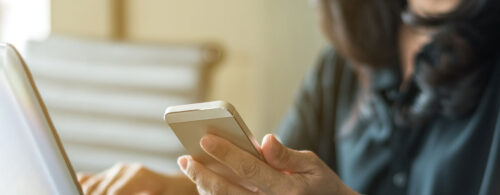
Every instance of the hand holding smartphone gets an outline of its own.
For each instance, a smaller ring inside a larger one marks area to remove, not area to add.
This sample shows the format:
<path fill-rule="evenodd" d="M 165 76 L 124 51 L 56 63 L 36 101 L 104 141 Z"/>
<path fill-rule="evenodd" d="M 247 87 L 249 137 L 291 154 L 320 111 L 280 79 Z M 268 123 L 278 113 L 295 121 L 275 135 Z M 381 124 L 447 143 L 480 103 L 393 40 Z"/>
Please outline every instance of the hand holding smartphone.
<path fill-rule="evenodd" d="M 233 172 L 206 153 L 200 146 L 200 139 L 207 134 L 212 134 L 225 139 L 231 142 L 235 145 L 249 153 L 262 160 L 263 158 L 260 151 L 258 143 L 233 106 L 227 102 L 221 101 L 208 102 L 168 107 L 165 112 L 164 119 L 171 128 L 190 155 L 197 161 L 203 164 L 208 168 L 217 173 L 251 190 L 252 186 L 238 178 Z"/>

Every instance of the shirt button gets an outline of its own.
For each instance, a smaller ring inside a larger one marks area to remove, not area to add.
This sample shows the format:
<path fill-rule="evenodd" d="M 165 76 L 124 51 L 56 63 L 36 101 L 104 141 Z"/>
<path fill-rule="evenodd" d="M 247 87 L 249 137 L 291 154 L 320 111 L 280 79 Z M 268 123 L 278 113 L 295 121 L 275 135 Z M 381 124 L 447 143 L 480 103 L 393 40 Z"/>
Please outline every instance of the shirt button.
<path fill-rule="evenodd" d="M 406 177 L 407 177 L 405 173 L 403 172 L 400 172 L 396 173 L 393 177 L 393 184 L 397 187 L 401 188 L 405 187 L 407 179 Z"/>

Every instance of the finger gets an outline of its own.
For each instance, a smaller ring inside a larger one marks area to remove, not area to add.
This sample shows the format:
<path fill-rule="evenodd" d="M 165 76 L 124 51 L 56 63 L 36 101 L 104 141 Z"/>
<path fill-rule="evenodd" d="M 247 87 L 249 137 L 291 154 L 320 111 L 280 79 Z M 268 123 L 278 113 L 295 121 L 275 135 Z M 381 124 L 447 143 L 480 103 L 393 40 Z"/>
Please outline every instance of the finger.
<path fill-rule="evenodd" d="M 81 184 L 82 189 L 85 195 L 86 194 L 92 194 L 95 190 L 101 181 L 104 177 L 104 175 L 103 174 L 100 174 L 96 175 L 87 179 L 85 182 Z"/>
<path fill-rule="evenodd" d="M 322 161 L 312 152 L 308 151 L 299 151 L 288 148 L 282 145 L 272 134 L 269 134 L 264 137 L 262 145 L 262 153 L 267 163 L 272 167 L 279 170 L 297 173 L 311 172 L 312 171 L 319 166 L 321 166 Z"/>
<path fill-rule="evenodd" d="M 127 165 L 121 164 L 121 163 L 114 166 L 108 170 L 103 178 L 99 184 L 94 191 L 93 194 L 102 195 L 106 194 L 110 186 L 112 186 L 116 180 L 120 178 L 122 175 L 122 174 L 127 167 Z"/>
<path fill-rule="evenodd" d="M 206 135 L 200 141 L 203 149 L 210 155 L 234 171 L 238 176 L 252 184 L 261 190 L 270 193 L 281 188 L 286 188 L 284 184 L 287 182 L 284 178 L 284 174 L 277 171 L 251 154 L 234 145 L 228 141 L 213 135 Z"/>
<path fill-rule="evenodd" d="M 84 173 L 81 172 L 77 173 L 77 178 L 79 183 L 82 184 L 94 175 L 89 173 Z"/>
<path fill-rule="evenodd" d="M 243 188 L 231 183 L 224 178 L 216 174 L 199 163 L 195 161 L 189 156 L 183 156 L 178 159 L 178 163 L 181 169 L 188 177 L 192 181 L 196 184 L 198 189 L 199 193 L 214 194 L 229 194 L 254 195 L 258 193 L 254 192 L 251 192 Z"/>
<path fill-rule="evenodd" d="M 130 166 L 114 184 L 108 190 L 109 194 L 117 195 L 124 194 L 139 194 L 137 193 L 146 194 L 158 194 L 157 191 L 159 191 L 158 186 L 151 185 L 152 183 L 146 181 L 151 180 L 161 180 L 160 176 L 153 172 L 147 169 L 143 166 L 139 164 L 135 164 Z"/>

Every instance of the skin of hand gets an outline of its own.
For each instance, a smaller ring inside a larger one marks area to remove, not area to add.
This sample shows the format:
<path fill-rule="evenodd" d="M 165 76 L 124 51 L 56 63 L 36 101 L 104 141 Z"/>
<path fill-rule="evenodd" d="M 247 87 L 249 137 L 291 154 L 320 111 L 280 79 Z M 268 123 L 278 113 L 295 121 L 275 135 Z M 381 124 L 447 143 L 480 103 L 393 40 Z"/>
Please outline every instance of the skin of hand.
<path fill-rule="evenodd" d="M 301 194 L 340 194 L 338 195 L 358 194 L 343 183 L 334 172 L 311 151 L 298 151 L 285 147 L 272 135 L 266 135 L 261 146 L 261 150 L 266 163 L 260 160 L 254 156 L 239 148 L 228 141 L 213 135 L 206 135 L 201 139 L 200 144 L 207 153 L 229 168 L 240 177 L 256 187 L 258 190 L 254 191 L 250 191 L 237 184 L 232 183 L 208 169 L 188 155 L 179 157 L 178 163 L 182 171 L 195 183 L 200 194 L 236 194 L 240 195 L 249 194 L 286 194 L 290 195 Z"/>
<path fill-rule="evenodd" d="M 197 194 L 195 185 L 183 175 L 163 175 L 152 171 L 139 164 L 126 164 L 120 163 L 107 170 L 94 175 L 93 174 L 77 173 L 78 180 L 82 187 L 84 194 L 91 195 L 102 195 L 106 194 L 119 195 L 170 195 L 185 194 L 189 195 L 193 194 Z"/>

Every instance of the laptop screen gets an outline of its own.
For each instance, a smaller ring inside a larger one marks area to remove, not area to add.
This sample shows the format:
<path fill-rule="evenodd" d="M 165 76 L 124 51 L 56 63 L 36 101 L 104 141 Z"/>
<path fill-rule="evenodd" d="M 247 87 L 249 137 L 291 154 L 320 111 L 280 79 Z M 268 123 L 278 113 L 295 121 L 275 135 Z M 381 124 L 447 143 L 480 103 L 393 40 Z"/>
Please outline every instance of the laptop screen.
<path fill-rule="evenodd" d="M 0 44 L 0 167 L 0 194 L 82 194 L 70 164 L 66 156 L 44 106 L 33 83 L 30 73 L 18 53 L 12 46 L 5 44 Z"/>

